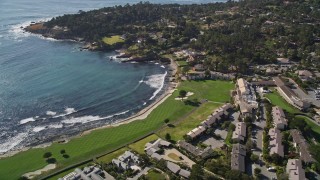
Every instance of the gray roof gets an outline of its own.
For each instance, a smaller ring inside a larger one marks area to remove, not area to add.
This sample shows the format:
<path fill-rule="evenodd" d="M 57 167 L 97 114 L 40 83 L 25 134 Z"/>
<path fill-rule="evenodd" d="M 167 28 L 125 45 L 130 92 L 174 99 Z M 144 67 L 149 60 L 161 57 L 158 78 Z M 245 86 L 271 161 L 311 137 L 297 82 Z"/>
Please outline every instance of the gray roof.
<path fill-rule="evenodd" d="M 198 147 L 194 146 L 191 144 L 183 140 L 182 140 L 178 142 L 179 147 L 183 148 L 184 149 L 190 153 L 197 157 L 204 158 L 205 158 L 212 154 L 213 151 L 211 147 L 208 147 L 204 149 L 202 149 Z"/>
<path fill-rule="evenodd" d="M 191 174 L 190 171 L 189 171 L 182 169 L 181 169 L 179 173 L 180 176 L 187 178 L 189 178 L 190 174 Z"/>
<path fill-rule="evenodd" d="M 245 172 L 245 157 L 246 155 L 245 146 L 244 146 L 240 144 L 234 144 L 232 149 L 231 158 L 231 169 L 234 170 L 238 170 L 242 172 Z"/>
<path fill-rule="evenodd" d="M 302 162 L 298 159 L 289 159 L 286 167 L 286 171 L 289 176 L 289 179 L 292 180 L 305 180 L 305 172 L 303 168 L 302 167 Z"/>
<path fill-rule="evenodd" d="M 176 164 L 169 161 L 167 161 L 167 168 L 175 174 L 179 172 L 181 168 L 180 167 L 180 166 Z"/>
<path fill-rule="evenodd" d="M 277 129 L 275 128 L 271 128 L 269 131 L 270 140 L 269 145 L 270 143 L 270 155 L 275 154 L 273 153 L 277 154 L 282 157 L 284 156 L 284 148 L 282 144 L 282 136 L 281 132 Z"/>
<path fill-rule="evenodd" d="M 300 154 L 300 159 L 304 161 L 305 162 L 313 162 L 315 161 L 312 156 L 309 150 L 309 145 L 305 139 L 300 131 L 296 129 L 294 129 L 290 131 L 291 135 L 293 139 L 294 143 L 296 143 L 299 148 Z"/>

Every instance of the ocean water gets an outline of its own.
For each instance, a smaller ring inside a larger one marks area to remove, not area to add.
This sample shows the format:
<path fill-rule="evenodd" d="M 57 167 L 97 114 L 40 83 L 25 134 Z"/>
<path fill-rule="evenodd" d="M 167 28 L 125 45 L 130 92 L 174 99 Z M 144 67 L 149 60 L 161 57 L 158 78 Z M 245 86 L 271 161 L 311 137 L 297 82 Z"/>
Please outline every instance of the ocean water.
<path fill-rule="evenodd" d="M 53 40 L 23 32 L 20 27 L 27 25 L 31 22 L 49 19 L 55 16 L 71 13 L 76 13 L 80 10 L 89 10 L 103 7 L 140 2 L 135 0 L 118 1 L 114 0 L 70 0 L 66 1 L 60 0 L 0 0 L 0 153 L 28 146 L 45 142 L 64 135 L 72 135 L 84 130 L 115 122 L 134 114 L 154 101 L 156 97 L 162 94 L 165 84 L 165 78 L 168 70 L 157 64 L 126 64 L 110 61 L 109 56 L 115 56 L 114 52 L 103 53 L 99 52 L 79 51 L 80 44 L 73 42 Z M 159 3 L 197 3 L 214 2 L 209 0 L 182 1 L 151 0 L 150 2 Z"/>

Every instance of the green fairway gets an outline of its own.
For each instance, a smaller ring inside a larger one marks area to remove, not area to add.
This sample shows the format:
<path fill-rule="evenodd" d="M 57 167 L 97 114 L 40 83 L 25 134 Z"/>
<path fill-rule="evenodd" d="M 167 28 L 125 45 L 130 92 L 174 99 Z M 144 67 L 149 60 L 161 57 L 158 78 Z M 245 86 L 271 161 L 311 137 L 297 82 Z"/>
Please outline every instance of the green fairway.
<path fill-rule="evenodd" d="M 225 103 L 225 102 L 230 101 L 230 91 L 235 88 L 234 87 L 234 83 L 230 81 L 220 81 L 208 80 L 205 80 L 201 81 L 184 81 L 180 89 L 187 90 L 185 91 L 195 92 L 195 95 L 190 97 L 190 99 L 197 98 L 200 100 L 201 98 L 203 99 L 207 99 L 210 101 Z"/>
<path fill-rule="evenodd" d="M 121 43 L 125 41 L 122 39 L 121 40 L 121 36 L 117 35 L 116 36 L 106 37 L 105 36 L 102 40 L 105 44 L 112 45 L 117 43 Z"/>
<path fill-rule="evenodd" d="M 1 179 L 18 179 L 22 174 L 42 168 L 47 164 L 44 158 L 42 157 L 45 152 L 51 152 L 54 158 L 56 158 L 58 167 L 57 170 L 75 163 L 95 157 L 97 154 L 101 154 L 124 145 L 159 128 L 164 124 L 163 120 L 167 118 L 171 121 L 175 121 L 191 111 L 195 107 L 187 105 L 180 101 L 173 99 L 178 96 L 178 90 L 176 92 L 155 109 L 146 119 L 111 128 L 101 129 L 93 131 L 89 134 L 73 139 L 67 143 L 63 144 L 55 143 L 49 147 L 42 149 L 32 149 L 18 154 L 8 158 L 0 159 L 0 165 L 1 169 L 0 174 Z M 225 101 L 229 99 L 228 95 L 230 89 L 234 86 L 231 82 L 215 81 L 187 82 L 181 84 L 181 88 L 195 93 L 194 97 L 199 98 L 206 98 L 215 101 Z M 64 159 L 60 153 L 60 149 L 65 149 L 66 153 L 71 157 Z"/>
<path fill-rule="evenodd" d="M 299 113 L 300 111 L 291 105 L 282 98 L 278 92 L 274 91 L 273 92 L 265 95 L 265 97 L 266 97 L 270 100 L 272 104 L 278 106 L 287 111 L 291 113 Z"/>
<path fill-rule="evenodd" d="M 130 148 L 135 151 L 139 153 L 140 154 L 144 154 L 144 150 L 145 144 L 151 141 L 157 140 L 159 137 L 157 135 L 153 134 L 141 140 L 136 142 L 129 145 L 129 149 Z"/>

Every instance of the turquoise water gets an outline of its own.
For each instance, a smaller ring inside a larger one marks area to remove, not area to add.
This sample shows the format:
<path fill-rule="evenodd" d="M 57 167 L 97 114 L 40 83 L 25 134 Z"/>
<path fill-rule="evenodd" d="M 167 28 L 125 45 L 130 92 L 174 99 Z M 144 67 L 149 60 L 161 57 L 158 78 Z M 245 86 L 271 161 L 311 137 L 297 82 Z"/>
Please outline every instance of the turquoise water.
<path fill-rule="evenodd" d="M 65 134 L 72 135 L 86 129 L 92 128 L 111 123 L 134 114 L 149 104 L 163 92 L 165 81 L 166 69 L 157 64 L 123 64 L 109 60 L 109 57 L 116 54 L 113 52 L 105 53 L 99 52 L 79 51 L 80 44 L 73 42 L 48 40 L 22 31 L 20 27 L 26 25 L 32 21 L 37 21 L 68 13 L 75 13 L 81 10 L 86 10 L 122 4 L 139 2 L 137 1 L 80 0 L 0 0 L 0 23 L 0 153 L 29 145 L 42 143 Z M 200 3 L 213 1 L 164 1 L 156 0 L 149 2 L 162 3 Z"/>

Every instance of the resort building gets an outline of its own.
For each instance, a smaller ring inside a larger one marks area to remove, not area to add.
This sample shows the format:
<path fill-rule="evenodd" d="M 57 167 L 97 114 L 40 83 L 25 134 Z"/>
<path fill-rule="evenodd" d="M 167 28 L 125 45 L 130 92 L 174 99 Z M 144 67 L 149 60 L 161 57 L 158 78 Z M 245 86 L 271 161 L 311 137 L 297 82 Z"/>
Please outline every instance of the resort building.
<path fill-rule="evenodd" d="M 284 157 L 284 148 L 282 144 L 282 135 L 279 129 L 275 128 L 271 128 L 269 131 L 270 140 L 269 145 L 270 143 L 270 155 L 274 154 L 278 154 L 279 156 Z"/>
<path fill-rule="evenodd" d="M 182 170 L 180 166 L 172 162 L 168 161 L 167 160 L 167 164 L 166 164 L 168 169 L 174 174 L 181 176 L 185 178 L 189 178 L 190 174 L 191 174 L 190 171 L 188 171 L 183 169 Z"/>
<path fill-rule="evenodd" d="M 193 139 L 197 137 L 202 134 L 202 133 L 206 131 L 206 128 L 204 126 L 200 126 L 192 130 L 188 133 L 186 134 Z"/>
<path fill-rule="evenodd" d="M 236 83 L 237 88 L 236 89 L 235 104 L 240 106 L 240 111 L 243 116 L 247 116 L 251 114 L 253 110 L 258 108 L 258 102 L 257 104 L 255 93 L 251 85 L 247 81 L 242 78 L 241 78 L 237 80 L 237 85 Z"/>
<path fill-rule="evenodd" d="M 293 139 L 293 143 L 295 147 L 299 153 L 300 155 L 300 159 L 306 163 L 310 163 L 315 161 L 312 156 L 309 150 L 309 145 L 306 140 L 303 136 L 301 132 L 302 131 L 296 130 L 298 129 L 294 129 L 290 131 L 290 133 Z"/>
<path fill-rule="evenodd" d="M 233 170 L 237 170 L 243 172 L 245 172 L 245 162 L 246 150 L 245 146 L 238 143 L 239 144 L 233 144 L 231 156 L 231 169 Z"/>
<path fill-rule="evenodd" d="M 229 114 L 228 110 L 233 107 L 232 106 L 230 103 L 227 103 L 225 104 L 221 107 L 215 110 L 208 118 L 208 119 L 202 122 L 201 125 L 208 128 L 209 127 L 210 127 L 214 124 L 218 123 L 220 119 L 224 116 L 227 116 Z"/>
<path fill-rule="evenodd" d="M 210 73 L 211 79 L 215 79 L 226 80 L 231 80 L 235 79 L 235 74 L 233 73 L 227 73 L 227 74 L 219 72 L 214 71 L 210 71 Z"/>
<path fill-rule="evenodd" d="M 140 170 L 140 167 L 138 165 L 140 162 L 139 157 L 134 154 L 130 151 L 126 151 L 123 155 L 119 156 L 118 159 L 113 159 L 112 162 L 115 165 L 119 168 L 125 170 L 131 169 L 134 170 Z"/>
<path fill-rule="evenodd" d="M 296 71 L 296 73 L 302 81 L 308 81 L 313 79 L 313 75 L 312 72 L 311 72 L 307 70 L 300 70 Z"/>
<path fill-rule="evenodd" d="M 93 166 L 88 166 L 90 167 L 86 167 L 82 170 L 78 168 L 74 169 L 76 170 L 66 175 L 62 178 L 57 179 L 60 180 L 115 180 L 115 178 L 103 170 L 100 169 L 100 168 Z"/>
<path fill-rule="evenodd" d="M 167 148 L 171 147 L 171 143 L 167 141 L 163 140 L 159 138 L 159 139 L 153 142 L 150 142 L 145 145 L 145 149 L 144 150 L 146 153 L 147 154 L 153 158 L 157 160 L 161 160 L 162 158 L 162 157 L 158 152 L 159 150 L 163 148 Z"/>
<path fill-rule="evenodd" d="M 244 141 L 244 140 L 246 137 L 246 124 L 243 122 L 238 122 L 236 125 L 235 131 L 233 132 L 232 139 L 234 141 L 241 142 L 239 141 Z"/>
<path fill-rule="evenodd" d="M 287 125 L 287 118 L 286 120 L 285 115 L 283 109 L 277 106 L 273 107 L 272 108 L 272 114 L 274 127 L 276 127 L 276 128 L 281 130 L 284 129 Z"/>
<path fill-rule="evenodd" d="M 286 167 L 286 171 L 288 175 L 290 180 L 304 180 L 306 179 L 305 174 L 305 172 L 303 168 L 302 169 L 302 164 L 301 160 L 297 159 L 289 159 Z"/>
<path fill-rule="evenodd" d="M 275 77 L 273 78 L 277 86 L 277 90 L 279 93 L 287 102 L 300 110 L 305 109 L 309 107 L 310 107 L 310 103 L 306 101 L 301 99 L 288 87 L 286 85 L 280 77 Z"/>
<path fill-rule="evenodd" d="M 209 147 L 208 147 L 204 149 L 202 149 L 198 147 L 194 146 L 191 144 L 183 140 L 179 140 L 181 141 L 178 141 L 178 146 L 183 149 L 184 149 L 188 152 L 192 154 L 194 156 L 198 158 L 203 159 L 209 156 L 213 153 L 213 151 L 210 145 Z"/>
<path fill-rule="evenodd" d="M 211 70 L 209 75 L 208 73 L 206 77 L 206 71 L 197 71 L 195 70 L 199 68 L 195 68 L 194 66 L 193 70 L 188 72 L 187 75 L 186 74 L 188 80 L 196 80 L 203 79 L 207 78 L 217 80 L 217 79 L 222 80 L 231 80 L 235 79 L 235 75 L 232 73 L 227 73 L 227 74 L 219 72 L 212 71 Z"/>

